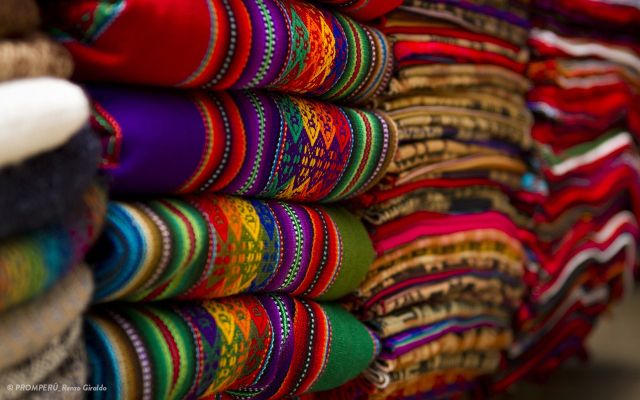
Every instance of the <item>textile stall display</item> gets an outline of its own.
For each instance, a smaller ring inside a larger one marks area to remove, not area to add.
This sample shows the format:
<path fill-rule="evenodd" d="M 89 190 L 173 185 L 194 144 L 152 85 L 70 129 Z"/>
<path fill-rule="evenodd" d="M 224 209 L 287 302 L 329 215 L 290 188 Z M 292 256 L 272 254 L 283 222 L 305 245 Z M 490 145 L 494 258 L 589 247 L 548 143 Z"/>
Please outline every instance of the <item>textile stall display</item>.
<path fill-rule="evenodd" d="M 14 384 L 35 385 L 55 382 L 79 387 L 87 382 L 87 361 L 82 329 L 82 314 L 90 302 L 93 286 L 92 273 L 81 262 L 99 233 L 106 211 L 106 197 L 104 189 L 96 178 L 100 156 L 100 140 L 89 128 L 90 104 L 81 88 L 65 80 L 72 74 L 73 64 L 70 54 L 59 44 L 38 30 L 40 23 L 39 9 L 34 0 L 5 0 L 0 5 L 0 364 L 0 399 L 25 398 L 26 393 L 12 390 Z M 32 393 L 28 398 L 63 398 L 62 393 Z M 83 393 L 70 393 L 65 398 L 82 398 Z"/>
<path fill-rule="evenodd" d="M 536 217 L 535 241 L 529 244 L 532 258 L 525 277 L 529 291 L 515 321 L 518 336 L 507 354 L 506 367 L 496 376 L 494 389 L 500 391 L 522 378 L 544 379 L 566 359 L 585 356 L 584 342 L 601 314 L 631 289 L 637 265 L 640 170 L 640 159 L 635 141 L 640 133 L 640 44 L 638 40 L 639 6 L 628 3 L 585 0 L 556 2 L 536 0 L 533 17 L 534 26 L 529 41 L 534 55 L 527 72 L 534 85 L 527 102 L 537 118 L 531 134 L 540 145 L 542 170 L 549 187 L 548 196 L 541 201 Z"/>
<path fill-rule="evenodd" d="M 336 398 L 423 398 L 451 396 L 476 389 L 479 377 L 496 372 L 502 353 L 512 342 L 511 318 L 524 292 L 523 270 L 526 254 L 519 237 L 534 225 L 524 200 L 537 194 L 537 181 L 527 161 L 533 144 L 528 132 L 533 121 L 523 98 L 530 84 L 524 76 L 528 53 L 526 45 L 528 22 L 525 2 L 444 2 L 408 0 L 397 10 L 387 15 L 380 29 L 391 38 L 397 66 L 387 92 L 375 101 L 397 124 L 399 145 L 387 173 L 376 187 L 354 200 L 368 225 L 377 256 L 364 281 L 351 298 L 353 310 L 381 337 L 381 354 L 360 380 L 335 393 Z"/>
<path fill-rule="evenodd" d="M 640 3 L 627 0 L 0 0 L 0 399 L 206 399 L 393 400 L 462 398 L 489 399 L 517 390 L 520 380 L 544 380 L 569 358 L 586 356 L 585 340 L 601 316 L 630 291 L 636 279 L 640 238 Z M 50 390 L 51 384 L 80 390 Z"/>
<path fill-rule="evenodd" d="M 84 84 L 92 102 L 92 126 L 100 135 L 102 147 L 100 170 L 111 190 L 104 232 L 87 258 L 95 277 L 94 309 L 86 321 L 91 383 L 111 388 L 106 393 L 91 393 L 92 397 L 173 399 L 240 396 L 250 398 L 272 398 L 331 389 L 362 373 L 380 350 L 377 336 L 334 301 L 352 292 L 362 281 L 374 257 L 374 248 L 361 220 L 343 207 L 327 204 L 359 196 L 382 179 L 397 149 L 396 123 L 383 112 L 362 106 L 387 87 L 394 59 L 387 38 L 379 30 L 359 22 L 380 16 L 394 5 L 373 1 L 334 4 L 336 8 L 295 0 L 244 0 L 234 1 L 130 0 L 121 2 L 82 0 L 48 2 L 45 15 L 53 33 L 72 55 L 78 67 L 74 77 Z M 167 347 L 157 348 L 160 337 Z M 337 12 L 342 9 L 356 20 Z"/>

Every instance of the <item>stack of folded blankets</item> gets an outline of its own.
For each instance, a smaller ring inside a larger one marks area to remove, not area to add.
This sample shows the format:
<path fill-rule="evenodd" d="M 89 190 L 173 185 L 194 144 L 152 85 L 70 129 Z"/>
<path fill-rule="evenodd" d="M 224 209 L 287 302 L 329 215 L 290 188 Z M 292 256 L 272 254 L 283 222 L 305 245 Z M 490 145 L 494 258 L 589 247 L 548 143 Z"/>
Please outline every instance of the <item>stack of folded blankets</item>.
<path fill-rule="evenodd" d="M 522 279 L 526 253 L 518 237 L 530 231 L 533 221 L 528 212 L 528 198 L 536 193 L 538 183 L 527 162 L 532 145 L 530 130 L 533 121 L 523 98 L 530 85 L 523 75 L 528 61 L 528 25 L 526 1 L 430 1 L 408 0 L 382 22 L 382 29 L 392 42 L 397 65 L 388 90 L 375 101 L 397 123 L 399 144 L 386 176 L 375 187 L 355 200 L 365 219 L 376 251 L 376 259 L 351 301 L 351 306 L 381 338 L 382 352 L 363 377 L 334 393 L 334 397 L 383 399 L 447 397 L 477 388 L 479 377 L 496 371 L 503 351 L 512 343 L 511 315 L 518 307 L 525 286 Z"/>
<path fill-rule="evenodd" d="M 383 92 L 392 72 L 392 53 L 386 37 L 379 31 L 322 5 L 290 0 L 137 0 L 119 1 L 73 0 L 47 3 L 48 23 L 77 62 L 76 78 L 85 83 L 92 102 L 92 121 L 102 140 L 101 171 L 106 175 L 114 198 L 109 202 L 105 231 L 88 258 L 95 277 L 95 305 L 86 320 L 91 385 L 107 389 L 90 394 L 95 398 L 123 399 L 242 398 L 277 398 L 332 389 L 365 371 L 380 350 L 376 335 L 338 304 L 328 303 L 353 291 L 365 276 L 374 257 L 373 246 L 361 220 L 343 208 L 326 204 L 360 195 L 381 180 L 396 151 L 396 125 L 386 114 L 355 107 Z M 375 18 L 391 6 L 372 1 L 346 2 L 327 1 L 356 17 Z"/>
<path fill-rule="evenodd" d="M 534 86 L 528 97 L 528 102 L 537 119 L 531 135 L 540 145 L 542 170 L 550 191 L 536 214 L 536 235 L 526 242 L 531 251 L 531 264 L 525 277 L 529 289 L 526 300 L 515 321 L 518 333 L 515 343 L 509 350 L 507 367 L 497 377 L 495 390 L 502 391 L 521 378 L 544 379 L 568 358 L 585 356 L 584 341 L 599 317 L 614 302 L 630 290 L 636 265 L 639 235 L 640 199 L 640 159 L 635 142 L 640 134 L 640 3 L 628 1 L 577 0 L 567 1 L 535 0 L 532 18 L 534 25 L 530 38 L 532 57 L 528 72 Z"/>
<path fill-rule="evenodd" d="M 0 4 L 0 399 L 11 399 L 29 395 L 30 398 L 62 398 L 63 393 L 45 393 L 38 391 L 11 391 L 13 385 L 19 384 L 31 388 L 44 383 L 56 382 L 60 385 L 81 386 L 87 381 L 87 361 L 82 332 L 82 313 L 90 302 L 93 286 L 90 272 L 83 264 L 84 256 L 99 233 L 106 209 L 106 195 L 97 180 L 100 147 L 98 137 L 88 129 L 89 104 L 83 90 L 65 80 L 72 74 L 73 64 L 69 53 L 61 46 L 37 31 L 40 20 L 38 7 L 34 1 L 20 0 L 3 0 Z M 66 398 L 81 398 L 83 393 L 66 393 Z"/>
<path fill-rule="evenodd" d="M 630 0 L 41 0 L 0 0 L 0 398 L 193 399 L 426 399 L 493 395 L 524 378 L 543 379 L 569 357 L 585 355 L 584 341 L 601 314 L 630 290 L 636 270 L 640 230 L 640 157 L 636 143 L 640 135 L 640 3 Z M 58 42 L 38 31 L 41 19 Z M 59 386 L 86 387 L 94 390 L 59 391 Z M 84 88 L 66 81 L 72 75 Z"/>

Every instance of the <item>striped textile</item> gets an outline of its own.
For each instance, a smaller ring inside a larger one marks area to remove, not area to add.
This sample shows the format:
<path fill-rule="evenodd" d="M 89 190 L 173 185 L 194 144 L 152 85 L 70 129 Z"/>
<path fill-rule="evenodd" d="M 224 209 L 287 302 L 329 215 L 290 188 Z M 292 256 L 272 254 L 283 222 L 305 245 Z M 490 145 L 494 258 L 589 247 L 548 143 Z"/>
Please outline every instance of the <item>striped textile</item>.
<path fill-rule="evenodd" d="M 103 189 L 94 184 L 83 196 L 84 205 L 73 217 L 59 223 L 28 233 L 8 238 L 0 241 L 0 312 L 4 311 L 28 300 L 43 292 L 69 273 L 83 258 L 100 232 L 106 211 L 106 196 Z"/>
<path fill-rule="evenodd" d="M 345 210 L 338 208 L 299 205 L 275 201 L 250 200 L 205 194 L 177 199 L 163 198 L 141 202 L 112 202 L 109 206 L 104 234 L 90 258 L 95 267 L 96 299 L 100 301 L 123 299 L 134 301 L 169 299 L 209 299 L 246 292 L 282 292 L 313 298 L 334 299 L 349 293 L 361 282 L 373 258 L 373 250 L 367 234 L 360 221 Z"/>
<path fill-rule="evenodd" d="M 102 169 L 110 176 L 112 189 L 121 194 L 216 192 L 253 197 L 277 198 L 304 202 L 333 201 L 357 195 L 373 185 L 382 177 L 395 152 L 396 144 L 395 126 L 383 113 L 354 109 L 296 97 L 263 92 L 197 92 L 187 93 L 96 86 L 88 88 L 93 102 L 93 125 L 101 134 L 104 148 Z"/>
<path fill-rule="evenodd" d="M 16 308 L 0 313 L 0 370 L 4 374 L 9 369 L 17 366 L 46 350 L 50 342 L 74 325 L 79 323 L 80 318 L 90 301 L 93 285 L 91 273 L 85 265 L 78 265 L 73 271 L 59 281 L 47 291 Z"/>
<path fill-rule="evenodd" d="M 201 87 L 214 90 L 249 88 L 265 88 L 320 97 L 326 100 L 359 103 L 365 101 L 383 90 L 390 75 L 392 57 L 386 37 L 377 30 L 360 24 L 340 14 L 298 0 L 229 0 L 225 1 L 195 0 L 187 2 L 180 0 L 91 0 L 67 1 L 44 5 L 51 26 L 74 56 L 77 64 L 77 77 L 82 79 L 184 87 Z"/>
<path fill-rule="evenodd" d="M 198 303 L 168 303 L 161 305 L 113 306 L 95 311 L 86 320 L 87 343 L 91 360 L 90 384 L 103 384 L 110 389 L 106 392 L 94 394 L 94 398 L 125 399 L 163 399 L 208 398 L 222 392 L 215 398 L 280 398 L 288 395 L 333 388 L 356 376 L 371 362 L 378 349 L 377 340 L 366 327 L 338 305 L 323 305 L 282 295 L 271 294 L 256 296 L 245 295 Z"/>

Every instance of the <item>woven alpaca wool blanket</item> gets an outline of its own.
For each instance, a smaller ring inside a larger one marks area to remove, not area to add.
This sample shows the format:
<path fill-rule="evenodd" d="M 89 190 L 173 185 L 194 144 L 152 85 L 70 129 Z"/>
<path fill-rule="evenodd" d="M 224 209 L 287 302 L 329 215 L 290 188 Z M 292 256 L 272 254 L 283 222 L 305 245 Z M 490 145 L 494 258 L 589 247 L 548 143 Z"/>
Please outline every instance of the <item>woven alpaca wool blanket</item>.
<path fill-rule="evenodd" d="M 137 398 L 147 399 L 218 398 L 239 397 L 257 399 L 279 398 L 300 393 L 331 389 L 353 378 L 366 368 L 378 351 L 378 341 L 366 327 L 338 305 L 322 304 L 281 295 L 271 294 L 255 296 L 245 295 L 213 301 L 153 305 L 116 306 L 97 310 L 89 315 L 86 322 L 87 345 L 91 356 L 91 385 L 103 384 L 109 388 L 108 393 L 95 393 L 94 398 L 124 399 Z"/>
<path fill-rule="evenodd" d="M 72 75 L 73 65 L 72 58 L 63 46 L 44 36 L 38 34 L 34 34 L 26 37 L 6 39 L 0 40 L 0 81 L 43 76 L 49 76 L 61 78 L 68 78 Z"/>
<path fill-rule="evenodd" d="M 58 337 L 73 326 L 87 306 L 90 300 L 93 287 L 91 273 L 85 265 L 79 265 L 69 274 L 44 293 L 28 302 L 0 314 L 0 338 L 2 345 L 0 349 L 0 371 L 17 366 L 34 356 L 47 349 L 51 341 Z"/>
<path fill-rule="evenodd" d="M 193 88 L 198 87 L 213 89 L 267 88 L 319 97 L 326 100 L 356 103 L 365 101 L 383 90 L 390 75 L 392 57 L 387 39 L 377 30 L 360 24 L 335 12 L 302 1 L 286 0 L 233 0 L 216 2 L 204 0 L 185 2 L 181 0 L 133 0 L 107 1 L 82 0 L 54 2 L 46 12 L 51 18 L 50 25 L 59 38 L 71 52 L 77 64 L 77 77 L 82 80 L 109 81 Z"/>
<path fill-rule="evenodd" d="M 0 168 L 15 164 L 34 156 L 54 149 L 64 144 L 87 123 L 89 116 L 89 103 L 83 91 L 77 86 L 65 80 L 50 78 L 32 78 L 0 83 L 0 109 L 3 113 L 0 122 Z"/>
<path fill-rule="evenodd" d="M 64 384 L 76 386 L 82 386 L 86 383 L 87 371 L 87 362 L 85 345 L 82 335 L 82 318 L 78 318 L 68 329 L 58 336 L 54 338 L 40 351 L 19 364 L 0 372 L 0 398 L 9 400 L 23 398 L 19 390 L 10 390 L 16 382 L 27 385 L 50 384 L 58 384 L 59 388 Z M 82 398 L 81 395 L 74 398 Z"/>
<path fill-rule="evenodd" d="M 104 234 L 98 242 L 89 259 L 94 266 L 96 282 L 96 299 L 102 301 L 121 299 L 136 301 L 176 298 L 185 300 L 215 298 L 246 292 L 285 292 L 293 295 L 330 300 L 346 295 L 362 281 L 374 255 L 370 240 L 361 222 L 343 208 L 299 205 L 276 201 L 247 200 L 238 198 L 205 194 L 177 199 L 163 198 L 141 202 L 112 202 L 109 206 Z"/>
<path fill-rule="evenodd" d="M 216 192 L 252 197 L 274 198 L 310 202 L 341 200 L 362 193 L 381 178 L 395 151 L 396 145 L 395 125 L 383 113 L 342 107 L 318 101 L 264 92 L 175 92 L 95 86 L 88 89 L 93 105 L 93 126 L 100 134 L 103 146 L 102 170 L 109 176 L 112 189 L 121 194 Z"/>
<path fill-rule="evenodd" d="M 0 240 L 0 312 L 13 308 L 45 291 L 73 270 L 76 264 L 82 260 L 100 231 L 106 210 L 106 196 L 102 188 L 94 185 L 83 194 L 83 206 L 67 219 L 38 230 Z"/>
<path fill-rule="evenodd" d="M 42 382 L 47 385 L 50 381 L 58 384 L 58 388 L 67 387 L 82 388 L 86 385 L 89 372 L 88 369 L 88 361 L 85 344 L 81 340 L 70 352 L 69 357 L 54 371 L 45 378 Z M 34 393 L 29 396 L 29 400 L 82 400 L 86 398 L 84 390 L 70 391 L 60 391 L 54 392 L 45 392 L 43 391 Z"/>
<path fill-rule="evenodd" d="M 83 206 L 82 195 L 94 181 L 98 169 L 100 146 L 97 136 L 90 129 L 86 128 L 72 137 L 68 142 L 58 149 L 28 159 L 19 164 L 0 168 L 0 238 L 27 232 L 70 218 Z"/>
<path fill-rule="evenodd" d="M 452 25 L 460 27 L 469 32 L 477 32 L 487 36 L 487 42 L 504 41 L 517 45 L 525 45 L 528 37 L 528 30 L 530 26 L 528 19 L 528 6 L 521 1 L 514 1 L 507 4 L 479 4 L 473 1 L 437 0 L 405 0 L 403 6 L 399 8 L 406 20 L 415 20 L 415 16 L 420 16 L 433 20 L 443 20 L 445 27 Z M 407 14 L 414 14 L 407 18 Z"/>

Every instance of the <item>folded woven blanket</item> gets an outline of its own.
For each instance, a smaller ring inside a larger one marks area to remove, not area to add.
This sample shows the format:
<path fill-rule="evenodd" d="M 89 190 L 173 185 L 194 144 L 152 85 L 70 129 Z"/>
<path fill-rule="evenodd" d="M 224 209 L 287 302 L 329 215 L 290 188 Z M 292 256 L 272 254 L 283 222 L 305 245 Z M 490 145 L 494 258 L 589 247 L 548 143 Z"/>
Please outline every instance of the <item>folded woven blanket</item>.
<path fill-rule="evenodd" d="M 105 214 L 106 198 L 104 191 L 96 186 L 91 186 L 83 196 L 84 205 L 67 219 L 57 224 L 25 234 L 12 237 L 0 241 L 0 312 L 32 298 L 52 286 L 72 269 L 82 260 L 100 231 Z"/>
<path fill-rule="evenodd" d="M 201 87 L 212 89 L 268 88 L 317 96 L 327 100 L 356 103 L 364 101 L 382 91 L 390 75 L 392 57 L 387 39 L 377 30 L 360 24 L 337 13 L 298 0 L 234 0 L 226 3 L 198 0 L 187 3 L 181 0 L 130 0 L 122 1 L 94 0 L 68 1 L 50 3 L 46 14 L 51 17 L 50 25 L 71 52 L 77 64 L 77 78 L 85 80 L 100 80 L 182 87 Z"/>
<path fill-rule="evenodd" d="M 363 211 L 365 219 L 372 224 L 379 225 L 413 213 L 422 211 L 453 214 L 486 212 L 496 210 L 511 218 L 517 225 L 530 227 L 533 219 L 528 215 L 522 213 L 512 204 L 507 189 L 487 180 L 460 179 L 464 184 L 443 176 L 443 179 L 430 179 L 419 181 L 412 185 L 405 185 L 386 191 L 373 190 L 368 194 L 372 197 L 377 197 L 381 200 L 371 202 L 367 209 Z M 456 185 L 448 184 L 455 181 Z"/>
<path fill-rule="evenodd" d="M 32 400 L 81 400 L 86 398 L 85 394 L 87 390 L 105 390 L 101 388 L 91 388 L 85 387 L 88 378 L 89 366 L 85 343 L 82 341 L 70 351 L 70 356 L 61 364 L 59 368 L 46 377 L 43 382 L 47 383 L 52 382 L 57 383 L 59 388 L 65 387 L 81 388 L 81 390 L 72 391 L 44 392 L 30 393 L 29 398 Z"/>
<path fill-rule="evenodd" d="M 278 198 L 300 201 L 333 201 L 357 195 L 373 185 L 381 178 L 395 151 L 396 145 L 395 127 L 383 113 L 359 110 L 296 97 L 261 92 L 179 93 L 163 91 L 139 90 L 97 86 L 88 89 L 94 105 L 94 126 L 101 134 L 104 148 L 102 169 L 110 176 L 112 187 L 117 193 L 183 193 L 205 191 L 256 197 Z"/>
<path fill-rule="evenodd" d="M 49 38 L 41 35 L 34 34 L 23 38 L 16 38 L 0 40 L 0 81 L 41 76 L 52 76 L 62 78 L 69 78 L 73 70 L 73 63 L 70 55 L 63 46 L 55 42 Z"/>
<path fill-rule="evenodd" d="M 58 391 L 37 391 L 29 392 L 29 399 L 83 399 L 83 391 L 63 391 L 62 385 L 81 387 L 87 382 L 87 372 L 88 363 L 85 345 L 82 335 L 82 319 L 78 318 L 68 329 L 48 343 L 45 348 L 19 364 L 0 372 L 0 399 L 12 399 L 23 398 L 24 390 L 8 390 L 13 385 L 57 385 Z"/>
<path fill-rule="evenodd" d="M 334 299 L 349 293 L 361 282 L 373 258 L 373 250 L 367 232 L 357 218 L 341 208 L 296 205 L 275 201 L 248 200 L 225 196 L 201 195 L 175 199 L 166 198 L 142 202 L 112 202 L 109 206 L 105 231 L 89 258 L 95 269 L 96 299 L 102 301 L 120 299 L 137 301 L 173 298 L 186 299 L 202 299 L 222 297 L 244 292 L 284 292 L 313 298 Z"/>
<path fill-rule="evenodd" d="M 638 23 L 640 23 L 640 5 L 637 1 L 591 0 L 535 0 L 535 8 L 536 12 L 557 21 L 553 26 L 558 29 L 562 27 L 573 28 L 575 23 L 581 25 L 591 33 L 596 34 L 602 31 L 611 34 L 617 31 L 628 32 L 638 32 Z M 605 29 L 592 29 L 596 27 Z"/>
<path fill-rule="evenodd" d="M 78 320 L 89 302 L 93 287 L 91 273 L 87 267 L 80 265 L 64 278 L 43 294 L 20 306 L 0 314 L 0 342 L 4 344 L 0 348 L 0 376 L 8 368 L 12 368 L 45 351 L 52 341 L 71 328 Z"/>
<path fill-rule="evenodd" d="M 487 40 L 482 42 L 476 42 L 476 46 L 482 46 L 488 43 L 496 43 L 503 42 L 522 46 L 526 45 L 530 24 L 528 20 L 528 6 L 525 1 L 501 2 L 484 2 L 480 4 L 470 1 L 434 0 L 405 0 L 404 5 L 399 8 L 400 12 L 392 15 L 392 20 L 410 21 L 419 28 L 425 24 L 436 25 L 445 29 L 453 26 L 458 28 L 458 32 L 460 36 L 478 34 L 486 36 Z M 418 21 L 416 17 L 421 17 L 423 21 Z M 437 24 L 433 22 L 439 20 Z"/>
<path fill-rule="evenodd" d="M 40 21 L 38 6 L 35 0 L 3 0 L 0 4 L 0 37 L 19 35 L 35 31 Z"/>
<path fill-rule="evenodd" d="M 89 116 L 89 106 L 87 98 L 79 87 L 65 80 L 50 78 L 34 78 L 0 83 L 0 109 L 3 113 L 0 122 L 0 168 L 5 167 L 54 149 L 64 144 L 87 123 Z"/>
<path fill-rule="evenodd" d="M 72 217 L 83 205 L 82 196 L 95 179 L 98 168 L 100 153 L 100 144 L 94 132 L 86 127 L 70 139 L 66 144 L 52 151 L 27 159 L 21 163 L 0 169 L 0 221 L 0 238 L 13 234 L 23 233 Z"/>
<path fill-rule="evenodd" d="M 366 327 L 338 305 L 324 304 L 272 294 L 256 296 L 245 295 L 198 303 L 176 303 L 161 305 L 113 306 L 98 310 L 88 316 L 86 327 L 87 342 L 92 365 L 91 384 L 103 384 L 110 389 L 105 393 L 95 393 L 94 398 L 124 399 L 137 398 L 181 399 L 186 398 L 210 398 L 216 393 L 227 392 L 215 398 L 280 398 L 288 395 L 331 389 L 353 378 L 366 368 L 378 351 L 378 341 Z"/>
<path fill-rule="evenodd" d="M 412 364 L 403 369 L 387 373 L 382 371 L 377 373 L 367 371 L 367 377 L 377 385 L 379 391 L 372 395 L 371 399 L 403 398 L 407 396 L 422 393 L 426 395 L 441 384 L 441 376 L 462 374 L 466 379 L 472 379 L 477 376 L 494 372 L 498 369 L 500 361 L 500 352 L 496 350 L 482 351 L 471 350 L 464 352 L 444 353 L 427 360 Z"/>

